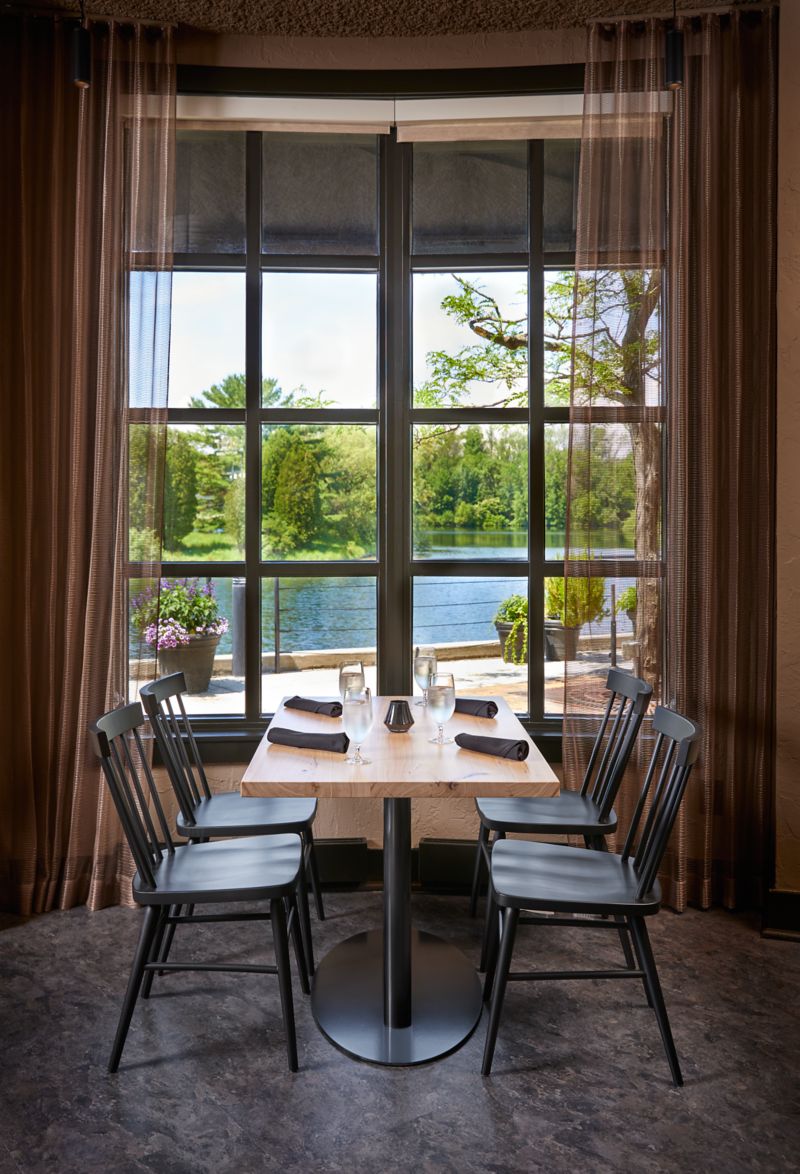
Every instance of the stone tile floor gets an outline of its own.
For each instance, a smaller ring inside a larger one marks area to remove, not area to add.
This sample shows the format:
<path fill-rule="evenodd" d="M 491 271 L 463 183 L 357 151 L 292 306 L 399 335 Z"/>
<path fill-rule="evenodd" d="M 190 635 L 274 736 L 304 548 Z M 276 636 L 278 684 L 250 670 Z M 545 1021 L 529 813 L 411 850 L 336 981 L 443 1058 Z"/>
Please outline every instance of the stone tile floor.
<path fill-rule="evenodd" d="M 661 913 L 650 926 L 687 1085 L 672 1089 L 655 1022 L 638 984 L 581 982 L 510 986 L 491 1078 L 478 1074 L 486 1018 L 466 1046 L 443 1061 L 413 1069 L 383 1069 L 355 1063 L 330 1046 L 315 1027 L 308 1004 L 295 985 L 301 1071 L 287 1074 L 276 980 L 265 976 L 176 975 L 156 981 L 151 1001 L 137 1006 L 120 1073 L 109 1077 L 105 1064 L 139 926 L 139 912 L 118 907 L 92 914 L 81 908 L 14 924 L 0 933 L 0 1171 L 114 1172 L 333 1171 L 511 1172 L 534 1171 L 779 1171 L 800 1169 L 800 945 L 761 939 L 754 919 L 721 912 Z M 616 938 L 553 928 L 521 930 L 514 964 L 555 967 L 618 963 Z M 244 959 L 266 955 L 264 925 L 238 925 L 179 930 L 174 952 Z M 328 920 L 313 926 L 318 957 L 346 935 L 380 923 L 380 893 L 327 894 Z M 480 923 L 468 920 L 465 898 L 414 895 L 416 924 L 442 934 L 478 960 Z"/>

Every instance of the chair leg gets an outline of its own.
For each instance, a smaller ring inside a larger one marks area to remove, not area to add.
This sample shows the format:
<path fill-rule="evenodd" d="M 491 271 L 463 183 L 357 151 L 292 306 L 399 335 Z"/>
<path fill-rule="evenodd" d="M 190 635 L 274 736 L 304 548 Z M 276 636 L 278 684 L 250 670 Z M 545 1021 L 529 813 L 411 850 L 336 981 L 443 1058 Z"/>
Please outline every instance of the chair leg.
<path fill-rule="evenodd" d="M 307 846 L 308 873 L 314 898 L 316 913 L 319 921 L 324 920 L 324 913 L 315 847 L 312 831 L 310 827 L 305 830 L 305 841 Z"/>
<path fill-rule="evenodd" d="M 490 1075 L 499 1025 L 513 950 L 519 911 L 509 907 L 504 913 L 497 968 L 494 978 L 488 1026 L 481 1071 L 484 1076 Z"/>
<path fill-rule="evenodd" d="M 146 907 L 139 938 L 120 1015 L 116 1034 L 109 1060 L 108 1070 L 111 1074 L 117 1071 L 130 1024 L 137 997 L 140 989 L 145 965 L 153 947 L 153 939 L 159 923 L 159 914 L 157 908 L 151 905 Z"/>
<path fill-rule="evenodd" d="M 158 962 L 165 963 L 168 959 L 175 932 L 176 926 L 173 922 L 167 925 L 167 926 L 161 942 L 160 952 L 158 956 Z M 169 907 L 169 916 L 176 917 L 180 915 L 183 906 L 175 904 Z M 159 971 L 159 977 L 169 972 L 163 971 Z M 187 909 L 193 909 L 193 906 L 187 906 Z"/>
<path fill-rule="evenodd" d="M 637 969 L 637 962 L 631 944 L 624 917 L 615 915 L 614 920 L 618 927 L 618 932 L 620 941 L 624 955 L 627 969 L 632 970 Z"/>
<path fill-rule="evenodd" d="M 294 894 L 286 899 L 287 923 L 291 914 L 291 935 L 302 992 L 306 995 L 310 993 L 309 979 L 303 942 L 300 929 L 298 905 Z"/>
<path fill-rule="evenodd" d="M 654 1012 L 656 1017 L 669 1064 L 674 1085 L 678 1087 L 683 1086 L 683 1079 L 666 1009 L 646 926 L 642 918 L 632 917 L 630 921 L 631 931 L 644 971 Z"/>
<path fill-rule="evenodd" d="M 158 961 L 164 934 L 169 926 L 167 920 L 169 913 L 169 908 L 164 906 L 158 908 L 158 921 L 151 948 L 147 961 L 151 963 Z M 153 981 L 156 972 L 152 969 L 144 972 L 140 995 L 141 999 L 149 999 Z"/>
<path fill-rule="evenodd" d="M 646 975 L 644 962 L 636 939 L 631 932 L 631 936 L 638 964 L 638 968 L 643 971 L 643 976 L 642 980 L 647 1002 L 650 1008 L 654 1007 Z"/>
<path fill-rule="evenodd" d="M 486 913 L 485 917 L 481 956 L 478 968 L 478 972 L 485 972 L 490 943 L 491 926 L 490 922 L 489 897 L 492 888 L 490 875 L 488 880 Z M 496 836 L 495 843 L 499 840 L 505 838 L 505 833 L 499 832 Z M 487 836 L 487 847 L 489 841 Z"/>
<path fill-rule="evenodd" d="M 499 942 L 499 928 L 501 916 L 500 908 L 494 899 L 493 891 L 490 886 L 487 896 L 486 953 L 485 978 L 484 983 L 483 1000 L 487 1005 L 490 1001 L 497 961 Z"/>
<path fill-rule="evenodd" d="M 286 922 L 283 900 L 279 898 L 271 900 L 271 920 L 279 982 L 280 994 L 286 1038 L 289 1070 L 293 1072 L 298 1071 L 298 1063 L 295 1028 L 293 1003 Z"/>
<path fill-rule="evenodd" d="M 483 847 L 488 841 L 489 833 L 489 829 L 481 822 L 476 850 L 471 896 L 469 908 L 469 916 L 474 918 L 476 916 L 480 885 L 480 881 L 483 859 Z"/>
<path fill-rule="evenodd" d="M 297 901 L 300 929 L 306 964 L 309 977 L 314 977 L 315 967 L 308 897 L 308 891 L 305 874 L 305 870 L 302 866 L 298 872 L 297 891 Z"/>

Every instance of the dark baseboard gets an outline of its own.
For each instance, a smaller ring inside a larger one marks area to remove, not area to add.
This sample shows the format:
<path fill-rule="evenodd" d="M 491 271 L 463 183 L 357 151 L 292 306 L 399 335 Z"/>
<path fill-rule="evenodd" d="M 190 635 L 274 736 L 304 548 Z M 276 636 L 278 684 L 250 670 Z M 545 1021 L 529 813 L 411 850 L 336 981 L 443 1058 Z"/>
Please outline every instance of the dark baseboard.
<path fill-rule="evenodd" d="M 423 838 L 417 848 L 412 850 L 412 885 L 427 892 L 461 894 L 470 892 L 476 841 Z M 315 839 L 321 883 L 325 889 L 344 890 L 362 888 L 381 888 L 383 880 L 383 849 L 369 848 L 365 838 L 344 839 Z"/>
<path fill-rule="evenodd" d="M 762 920 L 762 935 L 766 937 L 787 940 L 800 941 L 800 892 L 774 889 L 768 892 Z"/>

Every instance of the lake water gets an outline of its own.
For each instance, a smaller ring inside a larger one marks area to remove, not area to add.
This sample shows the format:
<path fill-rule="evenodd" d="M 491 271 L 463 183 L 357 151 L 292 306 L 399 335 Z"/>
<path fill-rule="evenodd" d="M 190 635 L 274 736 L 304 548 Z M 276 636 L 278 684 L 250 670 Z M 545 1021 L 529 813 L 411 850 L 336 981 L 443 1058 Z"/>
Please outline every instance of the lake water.
<path fill-rule="evenodd" d="M 295 650 L 374 647 L 376 643 L 376 578 L 351 576 L 343 578 L 281 579 L 278 585 L 281 648 L 287 652 Z M 416 577 L 414 584 L 413 640 L 414 644 L 489 640 L 496 638 L 493 619 L 500 603 L 511 594 L 527 594 L 526 575 L 469 576 L 466 566 L 464 575 L 456 578 L 434 575 Z M 526 531 L 467 531 L 443 530 L 423 532 L 417 535 L 416 557 L 425 559 L 526 558 L 527 536 Z M 262 647 L 266 652 L 274 649 L 275 580 L 264 580 L 262 592 Z M 233 579 L 214 578 L 221 611 L 232 624 L 220 641 L 219 652 L 228 655 L 232 650 Z M 632 548 L 619 544 L 620 536 L 612 531 L 597 552 L 619 558 L 632 557 Z M 556 560 L 564 558 L 564 532 L 547 532 L 546 558 Z M 616 578 L 617 593 L 634 582 L 633 578 Z M 593 626 L 593 632 L 608 630 L 608 618 Z M 606 581 L 607 609 L 610 605 L 610 581 Z M 627 629 L 627 620 L 620 616 L 620 630 Z"/>

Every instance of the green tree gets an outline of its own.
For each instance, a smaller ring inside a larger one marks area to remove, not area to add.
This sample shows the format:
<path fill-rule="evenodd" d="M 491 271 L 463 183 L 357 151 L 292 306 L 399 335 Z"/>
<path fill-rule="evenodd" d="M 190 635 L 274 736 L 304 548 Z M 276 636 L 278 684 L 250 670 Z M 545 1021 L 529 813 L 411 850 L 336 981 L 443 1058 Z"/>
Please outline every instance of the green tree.
<path fill-rule="evenodd" d="M 164 495 L 164 548 L 173 551 L 194 527 L 197 504 L 197 452 L 190 435 L 176 430 L 169 430 L 167 441 Z"/>
<path fill-rule="evenodd" d="M 288 553 L 297 548 L 308 544 L 314 539 L 320 519 L 320 507 L 319 464 L 310 446 L 304 443 L 301 437 L 296 434 L 291 437 L 291 444 L 281 463 L 276 485 L 273 510 L 268 520 L 268 531 L 275 550 L 282 553 Z"/>

